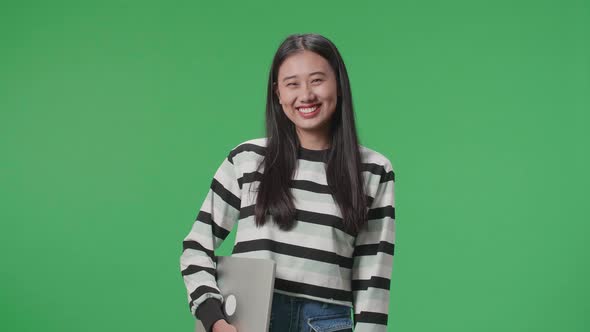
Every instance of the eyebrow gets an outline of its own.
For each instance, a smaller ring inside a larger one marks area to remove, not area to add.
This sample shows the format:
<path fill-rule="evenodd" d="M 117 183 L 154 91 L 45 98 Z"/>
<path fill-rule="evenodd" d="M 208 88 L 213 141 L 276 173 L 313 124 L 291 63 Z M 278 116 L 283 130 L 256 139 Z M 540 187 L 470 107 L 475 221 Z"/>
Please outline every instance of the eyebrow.
<path fill-rule="evenodd" d="M 326 74 L 324 72 L 320 71 L 316 71 L 309 74 L 309 76 L 311 76 L 315 74 L 320 74 L 325 76 Z M 285 81 L 291 78 L 293 78 L 297 77 L 297 75 L 294 75 L 286 77 L 281 81 Z"/>

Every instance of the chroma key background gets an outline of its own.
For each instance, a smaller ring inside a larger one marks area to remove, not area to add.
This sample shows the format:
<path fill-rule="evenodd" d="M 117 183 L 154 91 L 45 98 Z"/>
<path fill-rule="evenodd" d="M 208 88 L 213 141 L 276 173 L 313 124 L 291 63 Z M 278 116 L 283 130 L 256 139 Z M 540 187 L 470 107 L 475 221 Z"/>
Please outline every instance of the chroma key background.
<path fill-rule="evenodd" d="M 21 332 L 192 331 L 195 322 L 189 311 L 179 265 L 183 237 L 189 232 L 216 168 L 232 146 L 247 139 L 262 137 L 267 78 L 273 54 L 283 38 L 292 33 L 317 32 L 329 38 L 338 46 L 349 71 L 361 143 L 386 155 L 392 161 L 396 176 L 396 240 L 388 331 L 436 332 L 582 332 L 590 329 L 590 266 L 588 200 L 590 80 L 590 4 L 587 0 L 411 1 L 131 1 L 27 1 L 5 0 L 0 3 L 0 217 L 0 330 Z M 229 255 L 234 241 L 231 235 L 216 253 Z"/>

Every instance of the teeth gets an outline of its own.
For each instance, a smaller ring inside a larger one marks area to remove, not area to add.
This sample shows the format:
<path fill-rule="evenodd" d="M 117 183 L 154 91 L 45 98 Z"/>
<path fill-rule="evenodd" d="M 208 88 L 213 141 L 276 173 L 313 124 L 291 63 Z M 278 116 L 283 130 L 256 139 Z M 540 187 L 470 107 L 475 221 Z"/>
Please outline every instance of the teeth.
<path fill-rule="evenodd" d="M 315 106 L 317 107 L 307 108 L 299 108 L 298 110 L 303 113 L 310 113 L 316 110 L 319 106 Z"/>

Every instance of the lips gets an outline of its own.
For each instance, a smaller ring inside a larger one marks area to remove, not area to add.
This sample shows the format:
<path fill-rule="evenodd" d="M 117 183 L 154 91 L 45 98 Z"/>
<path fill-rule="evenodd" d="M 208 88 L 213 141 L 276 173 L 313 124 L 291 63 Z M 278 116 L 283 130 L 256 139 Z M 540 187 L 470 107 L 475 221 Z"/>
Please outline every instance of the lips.
<path fill-rule="evenodd" d="M 305 119 L 307 119 L 315 117 L 319 113 L 321 109 L 321 105 L 319 104 L 317 104 L 314 110 L 306 113 L 301 111 L 298 108 L 297 112 L 299 115 Z M 313 105 L 312 108 L 314 108 Z"/>
<path fill-rule="evenodd" d="M 298 111 L 301 108 L 312 108 L 320 105 L 322 103 L 317 103 L 315 104 L 305 105 L 297 107 L 296 108 Z"/>

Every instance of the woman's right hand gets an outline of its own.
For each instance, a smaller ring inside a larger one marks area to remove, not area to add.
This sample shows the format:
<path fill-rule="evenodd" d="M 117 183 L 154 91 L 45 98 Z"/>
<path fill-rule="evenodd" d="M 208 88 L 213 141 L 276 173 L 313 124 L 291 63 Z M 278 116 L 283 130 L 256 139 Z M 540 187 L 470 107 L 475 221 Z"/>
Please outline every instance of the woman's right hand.
<path fill-rule="evenodd" d="M 212 332 L 237 332 L 237 330 L 234 326 L 229 324 L 226 320 L 222 319 L 220 319 L 214 323 L 212 328 Z"/>

